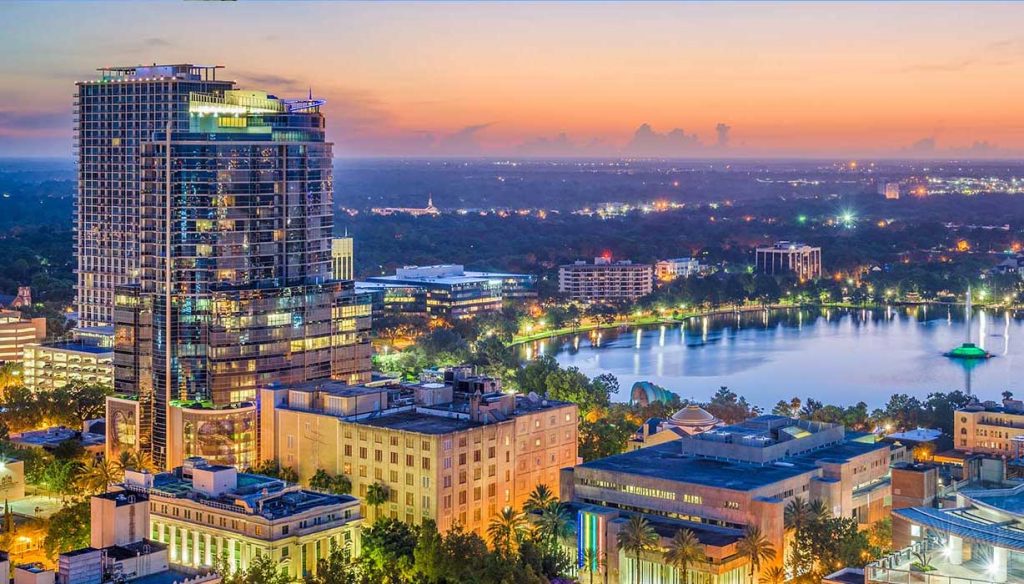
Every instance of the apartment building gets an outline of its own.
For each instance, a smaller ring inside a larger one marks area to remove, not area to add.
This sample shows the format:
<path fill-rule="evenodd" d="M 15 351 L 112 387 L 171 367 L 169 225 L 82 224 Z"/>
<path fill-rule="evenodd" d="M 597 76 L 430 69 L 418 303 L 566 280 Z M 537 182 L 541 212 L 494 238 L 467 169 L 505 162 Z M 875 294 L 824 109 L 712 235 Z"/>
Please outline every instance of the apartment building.
<path fill-rule="evenodd" d="M 954 446 L 956 450 L 974 453 L 1004 455 L 1016 458 L 1024 454 L 1024 404 L 1021 400 L 1007 399 L 1000 404 L 992 401 L 976 402 L 956 411 L 954 415 Z"/>
<path fill-rule="evenodd" d="M 566 295 L 569 299 L 587 302 L 634 300 L 651 293 L 653 289 L 654 267 L 648 264 L 635 264 L 627 260 L 613 262 L 608 257 L 595 258 L 593 265 L 580 261 L 559 267 L 559 293 Z"/>
<path fill-rule="evenodd" d="M 0 364 L 7 362 L 17 362 L 22 360 L 25 347 L 30 344 L 43 342 L 46 335 L 46 318 L 23 318 L 19 311 L 0 309 Z"/>

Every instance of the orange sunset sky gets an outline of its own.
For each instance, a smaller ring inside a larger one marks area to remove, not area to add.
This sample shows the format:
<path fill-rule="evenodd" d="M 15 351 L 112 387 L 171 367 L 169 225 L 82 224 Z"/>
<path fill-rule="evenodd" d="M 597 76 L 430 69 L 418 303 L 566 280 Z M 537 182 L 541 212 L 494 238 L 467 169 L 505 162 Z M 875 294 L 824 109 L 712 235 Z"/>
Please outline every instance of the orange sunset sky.
<path fill-rule="evenodd" d="M 95 76 L 95 67 L 158 62 L 187 62 L 225 65 L 224 76 L 281 95 L 303 95 L 309 90 L 326 99 L 329 130 L 338 156 L 618 156 L 622 155 L 717 156 L 1008 157 L 1024 153 L 1024 4 L 886 3 L 398 3 L 260 2 L 144 2 L 0 3 L 0 156 L 69 156 L 73 82 Z"/>

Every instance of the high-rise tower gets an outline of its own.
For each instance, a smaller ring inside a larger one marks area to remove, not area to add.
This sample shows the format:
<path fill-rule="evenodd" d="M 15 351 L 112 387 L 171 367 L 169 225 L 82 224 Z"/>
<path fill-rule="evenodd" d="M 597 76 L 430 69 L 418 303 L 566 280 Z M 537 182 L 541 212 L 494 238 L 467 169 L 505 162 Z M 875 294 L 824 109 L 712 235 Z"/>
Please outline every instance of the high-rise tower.
<path fill-rule="evenodd" d="M 187 96 L 187 128 L 172 122 L 150 134 L 138 150 L 138 277 L 135 283 L 117 287 L 114 296 L 116 398 L 108 401 L 108 455 L 136 447 L 151 453 L 158 467 L 174 467 L 193 455 L 243 468 L 257 462 L 257 388 L 327 378 L 359 383 L 369 379 L 369 305 L 358 302 L 351 281 L 337 281 L 330 276 L 333 198 L 331 143 L 325 142 L 325 122 L 318 99 L 284 100 L 263 92 L 220 89 L 206 92 L 194 91 Z"/>
<path fill-rule="evenodd" d="M 216 79 L 217 66 L 178 64 L 101 68 L 99 79 L 77 82 L 75 98 L 75 132 L 78 184 L 75 212 L 77 271 L 77 307 L 80 327 L 111 326 L 115 286 L 133 283 L 139 276 L 139 152 L 155 131 L 164 129 L 169 121 L 176 132 L 189 128 L 189 95 L 193 92 L 217 92 L 232 88 L 233 82 Z"/>

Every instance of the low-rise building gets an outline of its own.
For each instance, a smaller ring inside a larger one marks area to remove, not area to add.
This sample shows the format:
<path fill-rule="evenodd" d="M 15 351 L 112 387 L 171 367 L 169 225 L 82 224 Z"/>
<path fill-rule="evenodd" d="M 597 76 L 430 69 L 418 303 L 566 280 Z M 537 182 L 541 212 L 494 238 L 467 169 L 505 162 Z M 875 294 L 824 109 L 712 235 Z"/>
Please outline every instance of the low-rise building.
<path fill-rule="evenodd" d="M 673 259 L 661 260 L 655 263 L 655 276 L 659 282 L 669 282 L 681 277 L 684 278 L 698 274 L 700 270 L 700 266 L 699 261 L 695 258 L 675 258 Z"/>
<path fill-rule="evenodd" d="M 582 260 L 572 264 L 559 266 L 559 293 L 566 295 L 569 299 L 587 302 L 634 300 L 653 292 L 654 268 L 649 264 L 635 264 L 628 260 L 614 261 L 606 257 L 597 257 L 591 265 Z"/>
<path fill-rule="evenodd" d="M 780 241 L 771 246 L 756 248 L 755 258 L 756 272 L 763 274 L 773 275 L 786 274 L 793 274 L 801 280 L 812 280 L 820 278 L 822 274 L 821 247 L 813 247 L 802 243 L 786 241 Z"/>
<path fill-rule="evenodd" d="M 675 413 L 667 419 L 651 418 L 644 422 L 629 440 L 628 449 L 634 450 L 655 445 L 708 431 L 723 424 L 720 420 L 696 404 L 690 404 Z"/>
<path fill-rule="evenodd" d="M 577 463 L 577 407 L 573 404 L 502 393 L 499 380 L 472 375 L 464 368 L 442 372 L 443 378 L 394 387 L 348 386 L 334 382 L 317 382 L 263 389 L 261 396 L 261 455 L 264 460 L 276 459 L 281 465 L 295 469 L 304 482 L 321 468 L 332 475 L 345 475 L 351 480 L 354 494 L 364 498 L 372 484 L 385 485 L 389 500 L 374 511 L 418 525 L 424 517 L 435 520 L 442 531 L 458 525 L 483 534 L 491 518 L 507 506 L 520 508 L 536 485 L 544 483 L 557 490 L 560 469 Z"/>
<path fill-rule="evenodd" d="M 38 391 L 49 391 L 63 387 L 71 383 L 96 384 L 113 387 L 113 347 L 104 347 L 81 342 L 60 342 L 56 343 L 36 344 L 27 345 L 24 349 L 22 361 L 24 385 Z"/>
<path fill-rule="evenodd" d="M 102 420 L 95 420 L 83 424 L 87 427 L 80 430 L 59 426 L 10 434 L 10 442 L 20 448 L 36 448 L 51 451 L 69 440 L 80 444 L 85 451 L 98 455 L 104 453 L 106 436 L 103 428 L 99 428 L 101 432 L 94 432 L 88 431 L 88 427 L 97 424 L 103 426 Z"/>
<path fill-rule="evenodd" d="M 460 319 L 501 310 L 504 300 L 536 296 L 536 276 L 529 274 L 497 273 L 465 270 L 462 265 L 436 265 L 432 266 L 408 266 L 398 269 L 395 275 L 370 277 L 356 288 L 361 292 L 371 293 L 378 291 L 384 314 L 417 314 L 433 318 Z"/>
<path fill-rule="evenodd" d="M 19 311 L 0 309 L 0 364 L 8 362 L 18 362 L 22 360 L 24 350 L 27 345 L 42 342 L 46 336 L 46 318 L 23 318 Z"/>
<path fill-rule="evenodd" d="M 725 530 L 729 538 L 739 538 L 747 526 L 756 526 L 779 552 L 776 564 L 786 557 L 785 505 L 798 497 L 806 501 L 821 500 L 833 515 L 853 518 L 864 527 L 890 515 L 890 463 L 904 460 L 905 448 L 876 442 L 872 435 L 847 434 L 841 425 L 803 421 L 768 414 L 737 424 L 594 461 L 563 471 L 560 499 L 611 511 L 622 517 L 638 513 L 654 521 L 682 522 L 697 533 L 710 558 L 719 553 L 721 559 L 694 567 L 700 581 L 743 582 L 751 567 L 726 548 L 716 549 L 722 541 L 697 529 Z M 637 584 L 633 581 L 634 559 L 616 546 L 614 520 L 597 526 L 592 551 L 608 555 L 609 572 L 619 571 L 621 583 Z M 660 553 L 652 553 L 640 558 L 641 581 L 647 584 L 675 583 L 675 575 L 663 565 Z M 589 524 L 576 526 L 582 532 L 592 528 Z"/>
<path fill-rule="evenodd" d="M 167 547 L 169 562 L 193 568 L 210 568 L 222 557 L 235 570 L 245 570 L 257 556 L 269 556 L 294 580 L 316 572 L 318 560 L 327 557 L 333 546 L 349 547 L 353 554 L 358 554 L 361 517 L 358 500 L 351 496 L 314 492 L 272 477 L 239 472 L 233 467 L 209 464 L 198 457 L 171 471 L 155 474 L 127 471 L 120 493 L 107 493 L 108 498 L 144 497 L 148 522 L 137 519 L 136 533 Z M 93 509 L 93 524 L 104 521 Z"/>
<path fill-rule="evenodd" d="M 992 401 L 976 402 L 956 411 L 954 415 L 954 447 L 958 450 L 971 453 L 999 454 L 1015 458 L 1024 455 L 1024 401 L 1009 399 L 999 404 Z"/>

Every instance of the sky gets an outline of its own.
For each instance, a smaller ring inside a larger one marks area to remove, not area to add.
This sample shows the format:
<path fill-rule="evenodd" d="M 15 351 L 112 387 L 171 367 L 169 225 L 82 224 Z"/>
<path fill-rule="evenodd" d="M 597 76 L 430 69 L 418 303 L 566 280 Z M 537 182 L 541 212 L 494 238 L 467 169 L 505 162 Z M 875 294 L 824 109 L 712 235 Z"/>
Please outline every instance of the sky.
<path fill-rule="evenodd" d="M 339 156 L 563 156 L 798 157 L 1006 157 L 1024 154 L 1024 31 L 1024 3 L 585 3 L 490 3 L 480 2 L 402 3 L 262 2 L 0 2 L 0 156 L 71 156 L 74 81 L 94 78 L 98 66 L 191 62 L 226 66 L 220 76 L 283 96 L 304 96 L 308 91 L 327 99 L 328 132 Z"/>

